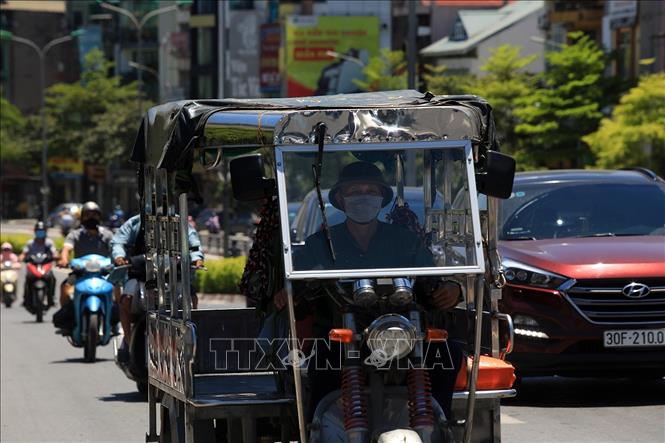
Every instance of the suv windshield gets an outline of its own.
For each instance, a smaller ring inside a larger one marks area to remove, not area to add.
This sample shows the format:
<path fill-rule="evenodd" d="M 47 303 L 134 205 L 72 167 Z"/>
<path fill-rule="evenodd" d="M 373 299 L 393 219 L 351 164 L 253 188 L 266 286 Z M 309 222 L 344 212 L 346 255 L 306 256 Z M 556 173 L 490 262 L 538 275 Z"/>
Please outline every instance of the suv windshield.
<path fill-rule="evenodd" d="M 502 227 L 500 235 L 500 240 L 512 240 L 545 239 L 575 237 L 649 235 L 665 235 L 665 187 L 661 184 L 632 184 L 610 183 L 577 184 L 563 183 L 550 183 L 527 186 L 520 186 L 516 182 L 513 195 L 501 204 L 500 217 Z"/>
<path fill-rule="evenodd" d="M 435 149 L 412 149 L 408 151 L 391 149 L 354 151 L 349 147 L 330 146 L 325 148 L 321 178 L 321 193 L 325 204 L 329 230 L 325 231 L 311 167 L 317 158 L 311 148 L 281 148 L 282 170 L 280 192 L 285 194 L 280 201 L 297 202 L 302 205 L 295 219 L 291 233 L 291 253 L 286 256 L 287 267 L 294 271 L 324 271 L 307 277 L 324 277 L 325 271 L 381 270 L 379 274 L 390 275 L 392 270 L 401 272 L 405 275 L 453 273 L 439 268 L 478 267 L 480 253 L 474 228 L 479 226 L 478 214 L 464 209 L 471 206 L 468 177 L 470 150 L 461 146 Z M 403 186 L 403 196 L 409 208 L 398 206 L 398 184 Z M 462 193 L 463 198 L 454 198 Z"/>

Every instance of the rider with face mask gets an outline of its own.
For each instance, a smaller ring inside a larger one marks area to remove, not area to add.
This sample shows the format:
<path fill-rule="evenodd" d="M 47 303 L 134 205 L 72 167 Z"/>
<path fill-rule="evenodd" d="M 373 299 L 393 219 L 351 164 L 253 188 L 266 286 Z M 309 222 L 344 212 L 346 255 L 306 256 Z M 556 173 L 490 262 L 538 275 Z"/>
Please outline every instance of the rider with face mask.
<path fill-rule="evenodd" d="M 82 206 L 80 215 L 81 227 L 70 232 L 66 237 L 58 265 L 61 267 L 68 267 L 70 252 L 73 251 L 76 257 L 82 257 L 89 254 L 96 254 L 104 256 L 110 256 L 110 242 L 114 233 L 100 225 L 102 215 L 100 207 L 95 202 L 89 201 Z M 69 299 L 71 290 L 71 286 L 76 278 L 71 274 L 61 285 L 60 303 L 62 307 Z"/>
<path fill-rule="evenodd" d="M 39 253 L 45 253 L 50 255 L 53 260 L 57 259 L 58 255 L 53 241 L 47 237 L 47 232 L 45 224 L 39 220 L 34 227 L 34 233 L 35 237 L 26 244 L 18 258 L 18 261 L 21 262 L 32 255 Z M 47 287 L 47 301 L 49 306 L 53 306 L 54 302 L 55 278 L 50 270 L 45 276 Z M 32 287 L 32 283 L 35 277 L 29 271 L 26 275 L 26 288 Z M 24 291 L 24 297 L 23 306 L 26 302 L 25 294 L 26 296 L 28 291 Z"/>
<path fill-rule="evenodd" d="M 381 209 L 393 201 L 393 191 L 383 178 L 379 169 L 370 162 L 355 162 L 345 167 L 341 172 L 337 182 L 329 191 L 329 202 L 336 208 L 344 212 L 346 216 L 346 222 L 329 227 L 336 258 L 333 262 L 324 232 L 318 232 L 308 238 L 301 257 L 296 257 L 296 269 L 336 269 L 427 267 L 434 266 L 432 255 L 415 234 L 404 227 L 379 221 L 377 217 Z"/>

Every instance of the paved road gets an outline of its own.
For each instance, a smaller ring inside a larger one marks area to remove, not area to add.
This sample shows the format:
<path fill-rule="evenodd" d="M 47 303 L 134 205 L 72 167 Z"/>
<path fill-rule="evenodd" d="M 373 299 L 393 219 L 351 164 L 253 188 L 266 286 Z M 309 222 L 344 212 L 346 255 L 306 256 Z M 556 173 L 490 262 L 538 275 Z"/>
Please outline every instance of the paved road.
<path fill-rule="evenodd" d="M 665 443 L 665 380 L 597 379 L 576 379 L 552 377 L 526 379 L 520 386 L 516 398 L 505 401 L 502 410 L 502 436 L 504 442 L 610 443 L 620 442 Z"/>
<path fill-rule="evenodd" d="M 54 335 L 50 310 L 45 323 L 40 324 L 16 303 L 12 309 L 0 308 L 0 441 L 5 442 L 142 442 L 147 423 L 147 405 L 136 391 L 133 383 L 126 379 L 114 365 L 111 346 L 98 348 L 99 362 L 90 365 L 82 362 L 82 350 L 71 347 L 62 337 Z M 524 443 L 555 442 L 586 443 L 638 442 L 643 443 L 665 443 L 665 381 L 582 379 L 565 379 L 550 377 L 524 380 L 517 398 L 506 401 L 503 410 L 503 441 Z M 224 303 L 221 299 L 202 301 L 202 307 L 211 307 Z M 58 271 L 59 280 L 66 273 Z"/>

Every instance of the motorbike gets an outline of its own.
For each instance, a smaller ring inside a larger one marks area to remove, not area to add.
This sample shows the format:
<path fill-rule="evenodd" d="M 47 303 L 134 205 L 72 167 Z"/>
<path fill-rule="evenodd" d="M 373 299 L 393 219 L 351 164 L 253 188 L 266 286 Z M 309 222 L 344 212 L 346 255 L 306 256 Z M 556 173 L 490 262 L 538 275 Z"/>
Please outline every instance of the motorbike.
<path fill-rule="evenodd" d="M 70 331 L 66 330 L 60 332 L 67 337 L 71 345 L 84 348 L 84 360 L 91 363 L 96 361 L 96 347 L 107 345 L 114 333 L 113 296 L 113 285 L 122 269 L 116 270 L 108 257 L 94 254 L 90 254 L 82 257 L 73 259 L 70 265 L 76 277 L 72 307 L 73 311 L 73 327 Z"/>
<path fill-rule="evenodd" d="M 2 301 L 8 309 L 16 299 L 16 285 L 18 278 L 18 272 L 13 262 L 7 260 L 2 263 L 2 267 L 0 273 L 0 281 L 2 285 Z"/>
<path fill-rule="evenodd" d="M 115 362 L 118 367 L 128 378 L 136 383 L 137 389 L 142 395 L 148 392 L 148 374 L 146 361 L 146 321 L 147 303 L 145 267 L 145 256 L 137 255 L 129 258 L 130 265 L 127 269 L 127 276 L 128 282 L 124 288 L 132 288 L 132 303 L 131 307 L 132 319 L 132 328 L 131 337 L 125 338 L 128 348 L 129 358 L 127 362 L 120 361 L 118 357 L 119 346 L 118 341 L 122 342 L 122 337 L 113 340 Z"/>
<path fill-rule="evenodd" d="M 36 316 L 36 321 L 39 323 L 43 322 L 43 317 L 44 313 L 49 307 L 47 303 L 47 299 L 48 283 L 45 277 L 51 272 L 53 265 L 53 257 L 49 254 L 41 252 L 29 256 L 27 260 L 27 265 L 26 272 L 33 278 L 30 284 L 26 278 L 25 293 L 25 308 L 32 314 Z"/>

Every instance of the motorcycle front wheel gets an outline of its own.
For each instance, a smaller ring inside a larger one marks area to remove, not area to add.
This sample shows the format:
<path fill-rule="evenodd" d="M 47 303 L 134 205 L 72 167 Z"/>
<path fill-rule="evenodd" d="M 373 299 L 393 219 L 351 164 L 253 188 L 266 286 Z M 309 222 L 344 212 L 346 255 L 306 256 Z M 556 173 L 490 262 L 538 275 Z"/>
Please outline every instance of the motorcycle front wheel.
<path fill-rule="evenodd" d="M 44 305 L 43 307 L 44 300 L 44 296 L 42 291 L 37 291 L 35 295 L 35 299 L 33 305 L 35 310 L 36 318 L 36 323 L 43 323 Z"/>
<path fill-rule="evenodd" d="M 94 314 L 90 314 L 88 321 L 88 325 L 87 338 L 84 347 L 84 359 L 86 362 L 93 363 L 96 361 L 96 351 L 99 334 L 98 321 L 98 315 Z"/>

